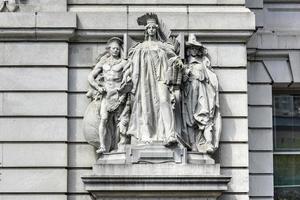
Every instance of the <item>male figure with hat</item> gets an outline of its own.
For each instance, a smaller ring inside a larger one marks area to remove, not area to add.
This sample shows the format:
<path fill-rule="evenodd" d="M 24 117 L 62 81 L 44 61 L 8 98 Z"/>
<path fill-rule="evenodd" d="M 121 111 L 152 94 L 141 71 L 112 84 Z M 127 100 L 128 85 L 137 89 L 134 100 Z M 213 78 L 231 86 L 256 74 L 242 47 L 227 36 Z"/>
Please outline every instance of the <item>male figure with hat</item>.
<path fill-rule="evenodd" d="M 138 44 L 129 51 L 129 57 L 132 63 L 130 70 L 132 75 L 133 87 L 132 94 L 132 110 L 127 134 L 132 135 L 131 140 L 132 144 L 149 144 L 155 142 L 161 142 L 166 146 L 171 146 L 177 143 L 174 120 L 174 114 L 172 108 L 172 95 L 171 86 L 173 81 L 173 72 L 175 67 L 181 67 L 182 63 L 180 59 L 174 51 L 174 46 L 166 42 L 169 36 L 161 30 L 160 24 L 157 15 L 153 13 L 148 13 L 138 18 L 138 24 L 145 26 L 145 38 L 143 42 Z"/>
<path fill-rule="evenodd" d="M 190 34 L 186 46 L 187 66 L 184 67 L 184 74 L 182 92 L 182 103 L 183 137 L 188 141 L 192 148 L 192 151 L 198 151 L 206 153 L 213 153 L 218 147 L 221 128 L 221 118 L 219 110 L 218 81 L 216 74 L 213 71 L 210 65 L 210 61 L 208 55 L 207 50 L 201 43 L 197 41 L 194 34 Z"/>
<path fill-rule="evenodd" d="M 122 41 L 120 38 L 114 37 L 107 41 L 107 47 L 105 52 L 99 56 L 97 64 L 91 72 L 88 77 L 89 84 L 91 88 L 87 94 L 88 97 L 92 98 L 93 102 L 91 104 L 96 106 L 97 114 L 99 121 L 98 127 L 99 141 L 93 144 L 98 148 L 96 152 L 100 154 L 114 150 L 122 151 L 126 141 L 126 134 L 129 117 L 129 107 L 128 94 L 131 89 L 130 79 L 125 79 L 123 70 L 128 67 L 129 63 L 121 57 Z M 84 122 L 89 123 L 88 118 L 89 112 L 92 108 L 87 110 Z"/>

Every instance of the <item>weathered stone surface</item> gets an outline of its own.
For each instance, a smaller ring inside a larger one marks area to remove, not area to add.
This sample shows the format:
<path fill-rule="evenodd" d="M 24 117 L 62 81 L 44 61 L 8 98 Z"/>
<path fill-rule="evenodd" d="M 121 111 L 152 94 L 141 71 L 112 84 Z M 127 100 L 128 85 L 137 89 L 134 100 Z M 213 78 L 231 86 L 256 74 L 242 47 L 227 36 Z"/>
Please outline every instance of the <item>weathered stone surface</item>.
<path fill-rule="evenodd" d="M 150 199 L 167 200 L 178 199 L 185 200 L 189 199 L 196 200 L 216 200 L 221 193 L 227 189 L 227 184 L 229 181 L 229 177 L 217 176 L 197 176 L 192 178 L 187 176 L 166 177 L 138 177 L 124 178 L 123 176 L 119 177 L 111 177 L 85 176 L 83 179 L 86 189 L 87 190 L 99 199 L 110 199 L 111 197 L 114 199 L 122 199 L 126 200 L 135 199 L 144 199 L 146 195 Z M 162 187 L 165 190 L 160 191 Z"/>
<path fill-rule="evenodd" d="M 227 194 L 226 193 L 224 194 L 220 197 L 219 196 L 218 200 L 249 200 L 249 196 L 247 195 L 239 194 L 241 195 L 237 194 L 235 195 Z"/>
<path fill-rule="evenodd" d="M 247 108 L 248 110 L 247 103 L 247 95 L 245 94 L 231 93 L 233 94 L 220 94 L 220 107 L 222 116 L 238 116 L 242 117 L 242 116 L 246 117 L 248 115 Z"/>
<path fill-rule="evenodd" d="M 68 141 L 75 142 L 84 142 L 86 141 L 83 134 L 82 127 L 82 118 L 76 119 L 78 118 L 70 118 L 68 121 Z"/>
<path fill-rule="evenodd" d="M 2 147 L 3 149 L 3 159 L 2 163 L 3 167 L 68 167 L 67 154 L 67 144 L 43 143 L 4 143 Z"/>
<path fill-rule="evenodd" d="M 1 168 L 0 171 L 1 175 L 0 190 L 3 193 L 67 193 L 67 170 L 65 169 L 17 169 L 5 169 Z"/>
<path fill-rule="evenodd" d="M 231 169 L 223 168 L 225 169 L 221 169 L 221 174 L 227 175 L 232 177 L 230 182 L 228 186 L 229 186 L 229 190 L 228 188 L 227 192 L 248 192 L 249 190 L 249 170 L 247 169 Z"/>
<path fill-rule="evenodd" d="M 267 84 L 272 82 L 272 80 L 267 71 L 263 63 L 261 62 L 249 62 L 248 65 L 248 81 L 251 83 L 265 83 Z"/>
<path fill-rule="evenodd" d="M 219 196 L 221 192 L 227 189 L 227 184 L 230 179 L 228 176 L 219 176 L 219 165 L 180 165 L 172 163 L 162 163 L 164 164 L 146 165 L 96 165 L 92 168 L 95 175 L 82 177 L 82 179 L 85 184 L 85 189 L 99 198 L 108 197 L 127 199 L 132 199 L 132 194 L 139 199 L 144 198 L 146 194 L 150 199 L 156 197 L 163 200 L 165 196 L 169 200 L 172 196 L 176 199 L 178 194 L 183 200 L 187 197 L 197 197 L 202 200 L 207 199 L 208 196 L 210 200 L 216 199 L 216 196 Z M 207 194 L 206 197 L 201 196 Z"/>
<path fill-rule="evenodd" d="M 189 6 L 189 29 L 194 30 L 204 29 L 205 30 L 223 30 L 221 29 L 230 30 L 253 30 L 255 27 L 255 18 L 254 14 L 247 9 L 242 7 L 235 7 L 237 8 L 231 7 L 222 6 L 215 8 L 217 7 Z M 223 19 L 226 18 L 226 20 Z"/>
<path fill-rule="evenodd" d="M 20 42 L 16 43 L 10 42 L 0 42 L 0 65 L 5 65 L 20 66 L 29 65 L 40 66 L 44 65 L 49 66 L 68 66 L 68 47 L 67 43 L 47 42 Z"/>
<path fill-rule="evenodd" d="M 35 27 L 35 13 L 7 13 L 1 12 L 0 15 L 0 28 L 31 28 Z"/>
<path fill-rule="evenodd" d="M 263 0 L 246 0 L 246 4 L 244 5 L 248 8 L 252 8 L 250 9 L 257 8 L 263 8 Z"/>
<path fill-rule="evenodd" d="M 300 82 L 300 71 L 299 67 L 300 63 L 300 53 L 298 52 L 290 52 L 289 55 L 289 59 L 291 70 L 293 76 L 293 80 L 296 84 Z"/>
<path fill-rule="evenodd" d="M 272 59 L 274 60 L 264 60 L 264 63 L 273 81 L 277 84 L 290 84 L 292 81 L 292 73 L 290 69 L 289 62 L 288 64 L 287 60 L 276 60 Z"/>
<path fill-rule="evenodd" d="M 197 0 L 187 0 L 183 2 L 182 0 L 159 0 L 161 1 L 155 0 L 147 0 L 149 1 L 141 0 L 68 0 L 68 3 L 71 4 L 103 4 L 105 5 L 110 4 L 114 5 L 115 4 L 119 5 L 120 4 L 145 4 L 143 5 L 150 4 L 156 4 L 154 5 L 161 4 L 165 5 L 167 4 L 171 4 L 169 5 L 176 4 L 199 4 L 199 1 Z M 222 5 L 231 4 L 236 5 L 234 4 L 241 5 L 245 3 L 245 0 L 202 0 L 201 3 L 202 4 L 211 4 L 216 5 L 220 4 Z"/>
<path fill-rule="evenodd" d="M 248 104 L 251 105 L 272 105 L 272 85 L 266 84 L 267 85 L 255 84 L 249 84 L 248 87 Z"/>
<path fill-rule="evenodd" d="M 67 200 L 67 195 L 61 194 L 27 194 L 1 194 L 1 195 L 0 199 L 3 200 L 21 200 L 19 199 L 26 200 L 42 200 L 40 199 L 47 200 Z"/>
<path fill-rule="evenodd" d="M 249 149 L 252 150 L 273 150 L 273 132 L 271 128 L 267 129 L 249 129 Z"/>
<path fill-rule="evenodd" d="M 216 69 L 221 83 L 221 90 L 228 92 L 243 92 L 239 94 L 222 94 L 226 104 L 222 110 L 225 116 L 223 120 L 224 133 L 222 137 L 223 141 L 247 141 L 247 119 L 231 118 L 234 117 L 247 117 L 247 101 L 245 91 L 247 91 L 246 84 L 246 50 L 244 44 L 209 44 L 209 49 L 212 53 L 213 65 L 220 68 Z M 62 67 L 53 73 L 57 77 L 63 75 L 61 80 L 53 79 L 52 85 L 45 79 L 35 79 L 35 71 L 40 68 L 34 68 L 31 74 L 21 73 L 18 80 L 9 84 L 12 76 L 5 77 L 4 81 L 7 81 L 7 85 L 0 84 L 0 88 L 5 86 L 7 90 L 66 90 L 69 84 L 69 91 L 83 93 L 71 93 L 68 107 L 70 116 L 81 117 L 86 107 L 87 101 L 83 100 L 87 82 L 81 82 L 82 78 L 86 81 L 86 75 L 90 69 L 69 70 L 69 82 L 66 84 L 66 71 L 61 71 Z M 11 118 L 2 118 L 0 121 L 0 133 L 4 127 L 5 134 L 0 136 L 0 141 L 2 136 L 9 141 L 66 141 L 67 134 L 66 122 L 66 118 L 45 118 L 38 120 L 40 118 L 21 118 L 16 121 L 7 121 Z M 0 113 L 10 109 L 5 115 L 33 115 L 38 116 L 42 115 L 63 116 L 67 116 L 67 95 L 64 93 L 62 98 L 53 93 L 32 93 L 25 95 L 22 94 L 9 98 L 5 104 L 0 106 Z M 32 42 L 28 47 L 15 51 L 11 47 L 8 52 L 12 51 L 26 57 L 22 58 L 8 55 L 3 60 L 0 54 L 0 64 L 4 65 L 21 66 L 25 65 L 44 66 L 68 66 L 68 49 L 67 44 L 63 43 L 67 48 L 60 48 L 61 43 L 57 43 L 50 47 L 47 45 L 52 43 L 43 43 L 42 47 L 30 47 L 37 44 Z M 110 6 L 97 6 L 94 4 L 100 4 L 105 5 L 104 1 L 93 0 L 92 8 L 85 6 L 75 9 L 86 9 L 86 11 L 79 13 L 80 17 L 80 25 L 82 29 L 93 29 L 93 27 L 101 31 L 108 30 L 112 28 L 120 28 L 126 31 L 126 17 L 122 18 L 120 14 L 116 19 L 112 19 L 109 15 L 111 9 L 106 8 Z M 70 63 L 75 66 L 84 67 L 91 67 L 95 62 L 95 58 L 98 56 L 104 45 L 92 43 L 78 44 L 73 44 L 81 47 L 86 46 L 86 53 L 82 53 L 80 48 L 76 49 L 70 46 L 70 51 L 74 49 L 74 54 L 70 54 Z M 69 167 L 90 167 L 93 162 L 90 156 L 91 148 L 84 144 L 69 144 L 68 149 Z M 73 24 L 72 19 L 65 21 L 64 20 L 58 21 L 49 14 L 45 13 L 37 13 L 37 22 L 39 27 L 63 26 L 68 27 L 68 24 Z M 81 131 L 81 119 L 70 118 L 69 123 L 69 141 L 84 141 Z M 41 8 L 32 8 L 31 12 L 35 12 L 46 11 L 62 11 L 63 3 L 55 1 L 47 7 L 42 3 L 50 1 L 48 0 L 41 2 Z M 245 2 L 241 0 L 204 0 L 201 4 L 231 4 L 241 5 Z M 239 144 L 225 144 L 223 152 L 231 151 L 236 152 L 234 146 Z M 240 196 L 234 193 L 227 195 L 227 199 L 234 198 L 240 200 L 246 196 L 244 192 Z M 233 160 L 224 161 L 228 167 L 240 167 L 238 163 L 232 158 Z M 178 27 L 187 27 L 187 17 L 182 19 L 186 21 L 174 19 L 178 23 Z M 164 6 L 173 12 L 173 16 L 166 13 L 164 14 L 172 20 L 178 10 Z M 214 12 L 205 14 L 213 16 L 215 12 L 221 11 L 215 6 L 211 8 Z M 46 181 L 63 182 L 52 177 L 49 177 L 43 181 Z M 228 15 L 234 14 L 236 8 L 228 8 Z M 198 1 L 191 0 L 183 4 L 199 4 Z M 151 3 L 137 0 L 128 4 Z M 50 195 L 37 195 L 41 198 L 47 199 L 47 197 L 52 200 Z M 110 1 L 111 4 L 117 3 L 126 4 L 126 1 Z M 233 26 L 224 21 L 220 24 L 232 28 Z M 127 13 L 126 6 L 121 6 L 120 11 Z M 65 190 L 62 195 L 56 195 L 57 199 L 61 199 L 67 191 Z M 173 3 L 180 5 L 178 0 L 173 0 L 166 3 Z M 22 78 L 27 75 L 33 77 L 31 80 Z M 32 150 L 36 147 L 25 148 L 25 152 Z M 94 9 L 94 13 L 89 13 L 85 16 L 89 9 Z M 214 29 L 220 22 L 207 28 Z M 33 181 L 38 182 L 38 180 L 33 178 L 26 181 L 31 182 Z M 52 166 L 47 164 L 45 159 L 43 166 L 47 167 Z M 155 1 L 154 4 L 163 4 L 164 0 L 159 2 Z M 46 152 L 48 143 L 42 144 L 47 145 L 42 147 Z M 74 194 L 72 198 L 76 199 L 80 197 Z M 28 4 L 33 3 L 33 0 L 27 0 Z M 214 19 L 211 16 L 209 22 L 212 23 Z M 242 150 L 238 153 L 243 153 L 245 148 L 241 147 Z M 80 195 L 87 199 L 91 199 L 88 196 Z M 21 163 L 21 159 L 12 161 Z M 106 19 L 102 17 L 101 8 Z M 78 183 L 82 181 L 78 175 Z M 237 181 L 237 187 L 242 186 Z M 59 148 L 50 150 L 55 152 Z M 70 184 L 73 184 L 73 180 L 69 180 Z M 4 74 L 7 75 L 13 74 L 14 72 Z M 238 69 L 232 69 L 231 67 L 238 67 Z M 244 157 L 240 162 L 245 162 Z M 40 105 L 36 108 L 32 105 Z M 50 162 L 51 156 L 49 156 L 48 162 Z M 82 184 L 78 188 L 83 189 Z M 118 29 L 115 33 L 120 34 Z M 15 144 L 22 146 L 22 143 Z M 37 158 L 34 155 L 31 159 Z M 120 13 L 116 9 L 115 13 Z M 70 15 L 75 15 L 75 13 L 70 13 Z M 218 17 L 217 22 L 222 17 Z M 46 71 L 48 68 L 40 70 Z M 116 27 L 114 22 L 118 23 Z M 59 161 L 54 159 L 55 163 Z M 223 69 L 226 67 L 231 69 Z M 63 85 L 60 81 L 64 81 Z M 21 149 L 24 147 L 16 147 Z M 29 157 L 28 162 L 31 162 Z M 242 164 L 243 167 L 248 167 Z M 76 97 L 83 97 L 80 99 Z"/>
<path fill-rule="evenodd" d="M 261 196 L 259 197 L 266 196 L 273 196 L 274 192 L 273 185 L 273 175 L 251 175 L 250 178 L 250 196 Z"/>
<path fill-rule="evenodd" d="M 105 51 L 105 47 L 106 47 L 105 43 L 87 43 L 89 44 L 83 43 L 70 43 L 69 46 L 69 65 L 73 67 L 86 67 L 90 68 L 96 64 L 96 59 L 100 54 L 101 53 Z"/>
<path fill-rule="evenodd" d="M 220 91 L 227 91 L 225 92 L 232 91 L 237 91 L 242 92 L 247 91 L 247 82 L 245 81 L 247 78 L 247 70 L 245 69 L 233 69 L 235 70 L 229 69 L 215 69 L 215 71 L 218 77 L 219 83 Z"/>
<path fill-rule="evenodd" d="M 87 91 L 88 87 L 88 83 L 87 78 L 89 74 L 92 71 L 89 69 L 83 69 L 69 68 L 69 80 L 68 78 L 69 84 L 69 91 L 73 91 L 73 92 L 77 91 L 84 92 L 82 91 Z"/>
<path fill-rule="evenodd" d="M 212 176 L 214 175 L 216 176 L 220 174 L 220 166 L 217 164 L 195 165 L 196 164 L 183 165 L 171 163 L 160 163 L 162 164 L 150 165 L 139 165 L 137 164 L 133 165 L 129 164 L 125 165 L 118 165 L 114 164 L 108 165 L 93 165 L 93 171 L 96 175 L 103 176 L 111 175 L 116 176 L 128 176 L 128 178 L 135 176 L 148 177 L 154 176 L 155 177 L 162 177 L 187 176 L 191 176 L 198 177 L 204 175 Z"/>
<path fill-rule="evenodd" d="M 0 144 L 0 167 L 2 167 L 3 159 L 3 144 Z"/>
<path fill-rule="evenodd" d="M 254 197 L 249 199 L 252 200 L 272 200 L 275 198 L 271 197 L 265 197 L 257 198 L 256 196 L 252 196 Z"/>
<path fill-rule="evenodd" d="M 92 197 L 88 194 L 72 194 L 68 195 L 68 200 L 92 200 Z"/>
<path fill-rule="evenodd" d="M 249 165 L 248 152 L 248 144 L 237 144 L 233 143 L 231 144 L 223 143 L 221 144 L 220 145 L 220 161 L 221 167 L 246 167 Z"/>
<path fill-rule="evenodd" d="M 272 107 L 268 106 L 262 106 L 257 107 L 251 106 L 249 108 L 249 127 L 252 128 L 272 128 Z"/>
<path fill-rule="evenodd" d="M 68 170 L 68 192 L 71 193 L 87 193 L 86 189 L 85 191 L 84 188 L 84 186 L 81 177 L 85 175 L 90 175 L 92 174 L 92 170 L 90 169 L 70 169 L 72 170 Z"/>
<path fill-rule="evenodd" d="M 32 68 L 28 67 L 0 67 L 0 90 L 15 91 L 26 91 L 24 90 L 36 91 L 34 90 L 40 91 L 42 90 L 49 91 L 53 90 L 58 91 L 68 91 L 68 72 L 67 68 L 49 68 L 41 67 L 37 68 L 37 67 Z"/>
<path fill-rule="evenodd" d="M 221 141 L 227 141 L 225 142 L 232 141 L 236 142 L 239 141 L 244 142 L 248 141 L 248 121 L 247 119 L 233 118 L 223 118 L 222 121 L 222 128 Z"/>
<path fill-rule="evenodd" d="M 295 11 L 296 8 L 300 8 L 298 4 L 282 4 L 284 3 L 278 4 L 274 3 L 272 4 L 268 4 L 264 6 L 265 10 L 265 25 L 264 25 L 267 30 L 280 30 L 278 31 L 285 30 L 297 30 L 300 24 L 300 22 L 294 19 L 299 17 L 300 16 L 299 12 Z"/>
<path fill-rule="evenodd" d="M 68 166 L 71 167 L 90 167 L 94 164 L 96 163 L 97 157 L 96 152 L 95 154 L 95 149 L 93 146 L 86 144 L 78 144 L 74 143 L 68 145 L 68 159 L 69 161 Z"/>
<path fill-rule="evenodd" d="M 273 153 L 271 152 L 250 152 L 249 155 L 249 172 L 252 173 L 273 173 Z"/>
<path fill-rule="evenodd" d="M 55 92 L 43 93 L 39 92 L 33 93 L 19 92 L 17 93 L 0 93 L 0 115 L 3 116 L 61 116 L 67 116 L 67 93 L 61 93 Z"/>
<path fill-rule="evenodd" d="M 31 13 L 38 12 L 60 12 L 67 11 L 67 0 L 38 0 L 40 1 L 34 0 L 26 0 L 26 2 L 22 1 L 20 2 L 19 7 L 21 12 L 33 12 Z"/>
<path fill-rule="evenodd" d="M 112 30 L 125 30 L 127 27 L 127 15 L 126 8 L 124 5 L 124 8 L 114 12 L 110 12 L 109 10 L 103 12 L 103 10 L 99 10 L 96 12 L 78 12 L 77 14 L 78 24 L 77 28 L 80 29 L 94 29 L 103 30 L 107 29 Z M 111 22 L 109 23 L 106 22 Z"/>
<path fill-rule="evenodd" d="M 70 93 L 68 96 L 68 104 L 69 106 L 68 115 L 75 117 L 73 116 L 81 117 L 83 116 L 86 109 L 90 100 L 86 97 L 85 93 Z"/>
<path fill-rule="evenodd" d="M 247 59 L 246 46 L 242 44 L 205 44 L 211 57 L 212 66 L 229 67 L 242 67 L 247 65 Z M 232 59 L 232 55 L 235 55 L 234 59 Z"/>
<path fill-rule="evenodd" d="M 258 8 L 256 9 L 251 9 L 251 10 L 255 15 L 255 23 L 256 27 L 263 27 L 264 25 L 264 11 L 262 9 Z M 260 0 L 258 0 L 262 2 L 264 1 Z"/>
<path fill-rule="evenodd" d="M 67 118 L 29 118 L 31 117 L 25 118 L 14 118 L 10 117 L 8 118 L 0 118 L 0 141 L 49 141 L 47 142 L 54 141 L 67 141 Z"/>
<path fill-rule="evenodd" d="M 36 27 L 41 28 L 75 28 L 77 27 L 76 20 L 76 13 L 64 12 L 38 12 L 37 14 L 36 23 Z"/>

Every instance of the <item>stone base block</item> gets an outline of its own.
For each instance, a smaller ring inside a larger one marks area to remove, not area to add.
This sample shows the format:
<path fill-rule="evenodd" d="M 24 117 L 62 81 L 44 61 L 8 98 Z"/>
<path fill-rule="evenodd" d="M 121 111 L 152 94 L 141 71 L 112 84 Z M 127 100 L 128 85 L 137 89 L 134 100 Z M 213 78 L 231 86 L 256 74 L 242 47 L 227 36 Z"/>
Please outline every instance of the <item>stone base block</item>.
<path fill-rule="evenodd" d="M 166 176 L 170 176 L 174 177 L 179 176 L 196 176 L 203 175 L 216 176 L 220 175 L 220 164 L 207 164 L 203 165 L 193 164 L 178 164 L 166 163 L 164 164 L 132 164 L 134 165 L 126 164 L 121 165 L 117 164 L 111 164 L 99 165 L 97 164 L 93 166 L 93 172 L 95 175 L 102 176 L 112 175 L 119 176 L 126 176 L 130 177 L 135 176 L 159 176 L 161 177 Z"/>
<path fill-rule="evenodd" d="M 169 163 L 186 164 L 184 163 L 197 164 L 215 164 L 215 161 L 211 157 L 211 156 L 205 153 L 195 152 L 187 152 L 186 148 L 181 147 L 177 146 L 172 148 L 166 148 L 161 142 L 156 144 L 146 145 L 130 145 L 126 146 L 125 152 L 121 152 L 105 153 L 101 155 L 97 161 L 97 164 L 152 164 Z"/>
<path fill-rule="evenodd" d="M 160 144 L 152 144 L 150 145 L 128 145 L 125 152 L 107 153 L 101 156 L 93 167 L 93 175 L 83 176 L 82 179 L 86 190 L 97 200 L 127 200 L 131 199 L 164 200 L 179 199 L 183 200 L 187 199 L 208 200 L 216 200 L 223 192 L 227 190 L 227 185 L 231 177 L 220 175 L 220 165 L 215 163 L 213 159 L 208 154 L 196 152 L 187 152 L 185 148 L 177 146 L 173 148 L 167 148 Z"/>
<path fill-rule="evenodd" d="M 216 164 L 207 165 L 191 164 L 180 164 L 166 163 L 164 164 L 128 164 L 118 165 L 114 164 L 108 165 L 94 165 L 93 169 L 94 175 L 91 175 L 82 177 L 86 190 L 98 200 L 103 199 L 109 200 L 114 199 L 160 199 L 164 200 L 171 199 L 189 199 L 193 198 L 203 200 L 216 200 L 223 192 L 227 190 L 227 185 L 231 177 L 220 175 L 220 166 Z"/>

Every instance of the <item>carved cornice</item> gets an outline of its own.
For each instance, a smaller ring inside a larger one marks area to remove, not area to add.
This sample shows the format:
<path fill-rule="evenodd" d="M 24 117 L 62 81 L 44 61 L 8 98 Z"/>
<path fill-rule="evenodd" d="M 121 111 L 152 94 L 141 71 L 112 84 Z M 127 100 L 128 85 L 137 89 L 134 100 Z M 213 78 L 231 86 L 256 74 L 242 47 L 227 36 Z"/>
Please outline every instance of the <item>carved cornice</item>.
<path fill-rule="evenodd" d="M 97 176 L 94 175 L 90 176 L 86 176 L 82 177 L 86 190 L 90 193 L 96 198 L 101 197 L 114 197 L 121 196 L 122 198 L 127 197 L 140 197 L 144 196 L 151 197 L 182 197 L 215 197 L 215 198 L 221 195 L 221 193 L 227 190 L 227 185 L 231 178 L 227 176 L 182 176 L 170 177 L 162 176 L 158 177 L 140 176 L 134 176 L 130 177 L 126 176 Z"/>
<path fill-rule="evenodd" d="M 285 50 L 263 49 L 248 49 L 247 54 L 248 52 L 248 61 L 253 62 L 262 62 L 267 70 L 270 77 L 273 85 L 281 87 L 299 87 L 300 83 L 300 71 L 299 67 L 300 63 L 300 50 Z M 277 70 L 278 65 L 275 63 L 279 63 L 282 69 L 280 75 Z M 281 77 L 291 77 L 282 81 Z M 287 62 L 281 62 L 285 60 Z M 286 74 L 281 74 L 284 72 Z"/>
<path fill-rule="evenodd" d="M 193 31 L 181 30 L 175 31 L 177 30 L 172 31 L 172 35 L 176 36 L 179 34 L 183 34 L 186 38 L 189 33 L 195 33 L 196 36 L 201 39 L 202 42 L 210 42 L 239 43 L 246 43 L 251 36 L 253 32 L 252 30 L 246 31 L 243 30 L 239 31 L 209 31 L 201 30 Z M 113 31 L 93 30 L 76 30 L 74 35 L 71 40 L 74 41 L 82 41 L 97 42 L 102 41 L 104 42 L 113 35 L 115 36 L 122 37 L 126 33 L 132 38 L 136 40 L 143 40 L 144 35 L 144 30 L 134 30 L 130 31 L 122 30 Z"/>
<path fill-rule="evenodd" d="M 32 40 L 45 40 L 68 41 L 72 37 L 77 26 L 77 21 L 75 13 L 69 13 L 65 12 L 61 13 L 60 12 L 54 13 L 41 13 L 9 13 L 0 13 L 0 41 L 9 41 Z"/>

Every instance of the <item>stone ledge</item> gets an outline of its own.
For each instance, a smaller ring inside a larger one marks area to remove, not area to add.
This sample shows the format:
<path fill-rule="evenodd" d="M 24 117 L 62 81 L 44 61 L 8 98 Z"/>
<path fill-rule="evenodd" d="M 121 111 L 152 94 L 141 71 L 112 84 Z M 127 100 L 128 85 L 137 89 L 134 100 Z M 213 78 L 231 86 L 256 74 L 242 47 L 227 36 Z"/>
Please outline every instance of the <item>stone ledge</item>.
<path fill-rule="evenodd" d="M 75 13 L 62 12 L 57 13 L 45 12 L 39 13 L 0 13 L 0 41 L 26 40 L 59 40 L 68 41 L 70 37 L 72 37 L 77 26 L 77 21 Z"/>
<path fill-rule="evenodd" d="M 110 30 L 78 30 L 78 28 L 75 32 L 74 37 L 72 37 L 72 41 L 77 42 L 82 42 L 86 41 L 91 42 L 105 42 L 113 35 L 118 37 L 122 37 L 126 33 L 135 40 L 143 40 L 144 36 L 144 30 L 120 30 L 116 31 Z M 245 30 L 237 30 L 233 31 L 227 30 L 194 30 L 195 35 L 200 38 L 201 38 L 201 42 L 219 42 L 226 43 L 231 42 L 238 43 L 243 43 L 247 41 L 252 36 L 253 31 Z M 172 35 L 176 36 L 180 33 L 188 37 L 189 30 L 185 29 L 186 30 L 172 30 Z"/>
<path fill-rule="evenodd" d="M 0 13 L 0 28 L 34 28 L 35 26 L 35 20 L 36 18 L 35 13 L 14 13 L 6 12 L 4 13 Z"/>
<path fill-rule="evenodd" d="M 63 12 L 50 12 L 28 13 L 10 13 L 6 12 L 4 13 L 0 13 L 0 28 L 76 28 L 77 24 L 76 19 L 76 15 L 75 13 Z"/>
<path fill-rule="evenodd" d="M 38 12 L 36 16 L 36 27 L 41 28 L 76 28 L 77 24 L 76 15 L 76 13 L 64 12 Z"/>
<path fill-rule="evenodd" d="M 141 5 L 139 4 L 146 5 L 160 5 L 158 4 L 167 5 L 165 4 L 176 5 L 178 4 L 183 5 L 197 5 L 201 4 L 216 5 L 241 5 L 245 4 L 245 0 L 200 0 L 202 1 L 196 0 L 185 0 L 184 2 L 180 0 L 159 0 L 161 1 L 155 0 L 147 0 L 149 1 L 143 0 L 87 0 L 83 1 L 79 0 L 68 0 L 68 4 L 77 5 L 85 4 L 100 5 Z"/>
<path fill-rule="evenodd" d="M 90 175 L 82 177 L 86 190 L 98 199 L 114 197 L 121 197 L 125 198 L 134 197 L 157 197 L 164 198 L 177 197 L 190 198 L 191 196 L 205 199 L 209 198 L 213 200 L 220 196 L 223 192 L 227 190 L 227 185 L 230 181 L 230 177 L 221 175 L 209 176 L 170 176 L 166 175 L 162 176 L 105 176 Z"/>

